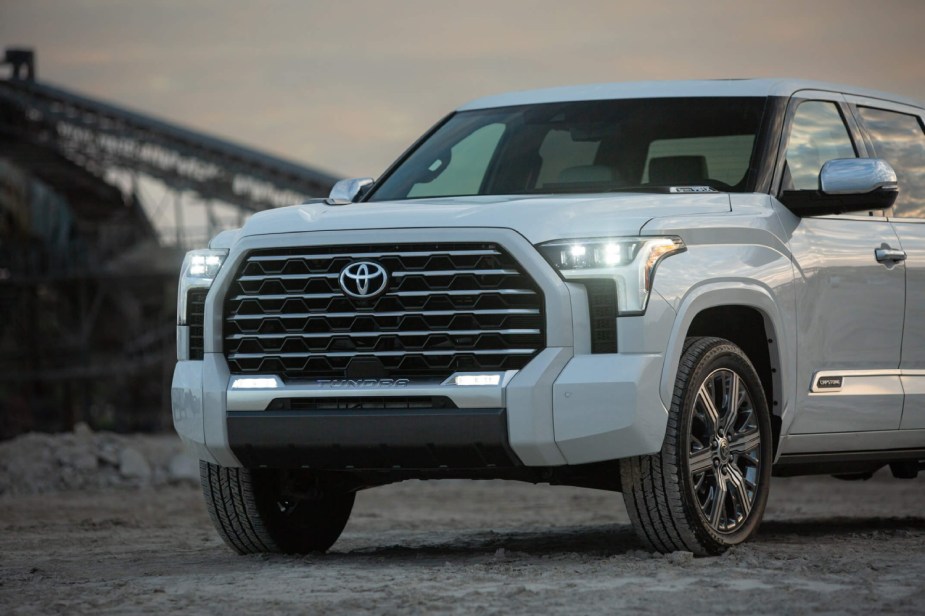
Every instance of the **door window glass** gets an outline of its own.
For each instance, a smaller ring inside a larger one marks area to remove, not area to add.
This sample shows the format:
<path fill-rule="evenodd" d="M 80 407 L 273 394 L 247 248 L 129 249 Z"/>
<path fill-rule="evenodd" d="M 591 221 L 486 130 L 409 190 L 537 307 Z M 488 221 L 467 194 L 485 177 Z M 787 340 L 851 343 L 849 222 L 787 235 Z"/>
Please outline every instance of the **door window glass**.
<path fill-rule="evenodd" d="M 862 121 L 873 143 L 876 156 L 885 160 L 892 166 L 896 172 L 899 185 L 899 193 L 894 206 L 894 215 L 900 217 L 925 218 L 925 136 L 920 121 L 916 116 L 867 107 L 859 107 L 858 111 Z"/>
<path fill-rule="evenodd" d="M 829 160 L 844 158 L 856 158 L 856 153 L 847 129 L 835 103 L 824 101 L 807 101 L 800 104 L 794 116 L 786 154 L 786 167 L 789 174 L 785 173 L 782 190 L 819 190 L 819 174 L 822 167 Z"/>

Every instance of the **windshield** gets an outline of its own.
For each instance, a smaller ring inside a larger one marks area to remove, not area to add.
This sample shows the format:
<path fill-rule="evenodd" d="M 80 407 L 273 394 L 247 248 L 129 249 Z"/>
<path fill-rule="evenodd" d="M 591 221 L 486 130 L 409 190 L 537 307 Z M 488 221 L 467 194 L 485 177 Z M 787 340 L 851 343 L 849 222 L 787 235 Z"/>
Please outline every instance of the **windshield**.
<path fill-rule="evenodd" d="M 765 98 L 666 98 L 569 102 L 529 105 L 459 112 L 449 117 L 382 179 L 367 200 L 373 201 L 456 196 L 534 194 L 593 193 L 651 189 L 668 186 L 708 186 L 721 191 L 752 192 L 752 156 L 764 109 Z"/>

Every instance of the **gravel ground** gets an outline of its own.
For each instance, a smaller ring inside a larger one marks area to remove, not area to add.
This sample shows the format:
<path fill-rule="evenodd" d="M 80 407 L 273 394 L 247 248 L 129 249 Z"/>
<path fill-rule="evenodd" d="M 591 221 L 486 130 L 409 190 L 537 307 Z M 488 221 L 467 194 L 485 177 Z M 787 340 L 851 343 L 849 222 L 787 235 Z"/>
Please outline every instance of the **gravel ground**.
<path fill-rule="evenodd" d="M 844 482 L 828 478 L 776 479 L 764 525 L 754 541 L 717 558 L 694 559 L 688 554 L 656 555 L 643 552 L 630 527 L 619 493 L 493 481 L 408 482 L 362 492 L 344 534 L 327 555 L 301 558 L 281 556 L 236 556 L 224 546 L 213 531 L 199 493 L 189 482 L 122 482 L 106 487 L 27 494 L 15 489 L 0 496 L 0 614 L 275 613 L 479 614 L 484 613 L 615 613 L 884 614 L 921 613 L 925 595 L 925 479 L 899 481 L 882 472 L 867 482 Z M 140 438 L 132 446 L 140 452 L 174 446 L 167 440 L 157 447 Z"/>

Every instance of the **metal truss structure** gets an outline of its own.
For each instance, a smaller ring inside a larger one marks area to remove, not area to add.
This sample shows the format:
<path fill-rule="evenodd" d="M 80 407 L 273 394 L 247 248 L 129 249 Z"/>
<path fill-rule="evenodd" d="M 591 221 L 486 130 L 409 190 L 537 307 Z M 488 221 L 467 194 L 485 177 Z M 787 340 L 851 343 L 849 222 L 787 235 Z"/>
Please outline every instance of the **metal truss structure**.
<path fill-rule="evenodd" d="M 336 177 L 260 152 L 36 81 L 34 54 L 28 50 L 6 50 L 4 61 L 13 69 L 7 78 L 0 77 L 0 438 L 33 429 L 66 430 L 79 420 L 97 427 L 121 430 L 162 429 L 169 425 L 169 388 L 175 353 L 175 298 L 178 269 L 184 249 L 201 244 L 222 228 L 238 225 L 249 213 L 327 195 Z"/>
<path fill-rule="evenodd" d="M 33 126 L 23 127 L 33 134 L 42 134 L 49 146 L 56 148 L 77 164 L 101 173 L 109 167 L 143 172 L 178 189 L 185 189 L 253 211 L 297 203 L 313 196 L 325 196 L 338 178 L 271 156 L 57 88 L 31 81 L 0 80 L 0 99 L 29 110 L 28 119 Z"/>

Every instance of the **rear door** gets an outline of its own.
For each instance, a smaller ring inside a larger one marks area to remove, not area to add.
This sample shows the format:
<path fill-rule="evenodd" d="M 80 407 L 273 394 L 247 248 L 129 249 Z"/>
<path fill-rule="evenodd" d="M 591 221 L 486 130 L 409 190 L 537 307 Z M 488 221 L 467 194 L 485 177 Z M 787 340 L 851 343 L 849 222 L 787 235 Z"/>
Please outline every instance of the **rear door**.
<path fill-rule="evenodd" d="M 873 156 L 884 159 L 892 165 L 897 174 L 900 191 L 889 217 L 905 254 L 906 297 L 905 316 L 900 365 L 901 379 L 905 394 L 905 403 L 901 423 L 903 429 L 925 429 L 925 131 L 921 109 L 877 100 L 852 97 L 849 101 L 866 137 Z"/>
<path fill-rule="evenodd" d="M 900 243 L 892 225 L 882 211 L 800 218 L 783 209 L 782 222 L 787 232 L 794 262 L 797 327 L 797 409 L 789 434 L 843 433 L 899 429 L 903 399 L 899 370 L 904 308 L 905 271 L 903 262 L 878 262 L 874 251 L 881 247 L 900 248 Z M 785 190 L 818 190 L 820 167 L 830 159 L 861 157 L 868 152 L 843 96 L 824 92 L 802 92 L 789 102 L 781 159 L 778 163 L 779 193 Z"/>

